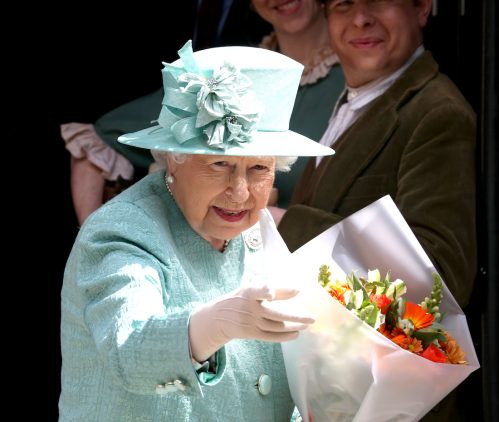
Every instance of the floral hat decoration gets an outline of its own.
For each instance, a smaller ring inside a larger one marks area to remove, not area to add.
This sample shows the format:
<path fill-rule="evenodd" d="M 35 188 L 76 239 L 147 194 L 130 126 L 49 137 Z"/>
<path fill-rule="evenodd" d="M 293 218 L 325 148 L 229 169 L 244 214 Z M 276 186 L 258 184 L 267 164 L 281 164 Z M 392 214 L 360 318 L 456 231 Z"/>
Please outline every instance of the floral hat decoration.
<path fill-rule="evenodd" d="M 190 40 L 178 51 L 180 59 L 170 64 L 164 63 L 163 75 L 164 97 L 161 110 L 155 126 L 136 132 L 120 136 L 118 140 L 122 143 L 152 150 L 185 153 L 242 156 L 322 156 L 335 154 L 333 150 L 297 133 L 289 130 L 289 123 L 303 67 L 301 64 L 279 53 L 260 48 L 246 47 L 220 47 L 193 52 Z"/>

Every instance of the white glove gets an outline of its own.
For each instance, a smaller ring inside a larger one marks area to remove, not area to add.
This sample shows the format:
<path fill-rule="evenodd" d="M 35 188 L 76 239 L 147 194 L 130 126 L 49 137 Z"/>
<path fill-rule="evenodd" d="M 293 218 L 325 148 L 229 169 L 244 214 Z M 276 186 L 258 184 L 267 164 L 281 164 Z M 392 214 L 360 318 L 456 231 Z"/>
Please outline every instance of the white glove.
<path fill-rule="evenodd" d="M 282 342 L 294 339 L 299 335 L 298 331 L 306 328 L 315 321 L 308 315 L 300 315 L 272 309 L 268 301 L 289 299 L 299 293 L 296 289 L 286 288 L 274 289 L 266 285 L 242 287 L 197 308 L 191 315 L 189 325 L 189 337 L 192 357 L 199 362 L 205 361 L 226 343 L 234 338 L 247 339 L 255 339 L 273 342 Z"/>

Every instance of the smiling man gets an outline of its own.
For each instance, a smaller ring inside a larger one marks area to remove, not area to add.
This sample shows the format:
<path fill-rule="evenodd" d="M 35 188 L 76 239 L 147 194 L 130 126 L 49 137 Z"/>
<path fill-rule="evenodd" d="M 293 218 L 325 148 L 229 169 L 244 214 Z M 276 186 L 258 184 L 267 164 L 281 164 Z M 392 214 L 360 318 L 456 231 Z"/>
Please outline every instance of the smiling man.
<path fill-rule="evenodd" d="M 432 0 L 328 0 L 325 4 L 333 50 L 338 54 L 346 80 L 346 87 L 335 108 L 321 143 L 335 148 L 335 156 L 310 160 L 294 192 L 292 204 L 282 216 L 278 227 L 289 248 L 293 251 L 344 218 L 386 195 L 391 196 L 460 305 L 464 307 L 468 302 L 474 281 L 476 268 L 475 201 L 475 147 L 476 129 L 474 112 L 457 88 L 447 77 L 439 72 L 438 64 L 423 44 L 423 32 L 432 4 Z M 449 413 L 453 406 L 438 405 L 424 420 L 460 420 Z M 279 210 L 273 210 L 273 214 L 279 221 Z"/>

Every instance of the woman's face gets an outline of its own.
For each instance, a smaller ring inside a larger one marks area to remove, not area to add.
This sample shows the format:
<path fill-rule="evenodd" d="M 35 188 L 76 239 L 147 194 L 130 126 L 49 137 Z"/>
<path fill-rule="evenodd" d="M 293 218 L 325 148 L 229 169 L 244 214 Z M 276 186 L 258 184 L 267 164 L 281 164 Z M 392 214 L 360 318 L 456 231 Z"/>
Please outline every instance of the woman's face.
<path fill-rule="evenodd" d="M 184 163 L 176 163 L 171 157 L 167 157 L 168 173 L 174 177 L 174 182 L 170 186 L 173 196 L 188 222 L 197 233 L 218 249 L 224 240 L 233 238 L 256 223 L 258 219 L 258 211 L 265 208 L 273 184 L 275 171 L 275 157 L 243 157 L 208 155 L 189 155 Z"/>
<path fill-rule="evenodd" d="M 257 12 L 263 19 L 272 24 L 275 30 L 279 32 L 298 33 L 305 29 L 309 26 L 314 24 L 317 20 L 321 19 L 325 20 L 324 12 L 318 0 L 252 0 L 252 4 Z"/>

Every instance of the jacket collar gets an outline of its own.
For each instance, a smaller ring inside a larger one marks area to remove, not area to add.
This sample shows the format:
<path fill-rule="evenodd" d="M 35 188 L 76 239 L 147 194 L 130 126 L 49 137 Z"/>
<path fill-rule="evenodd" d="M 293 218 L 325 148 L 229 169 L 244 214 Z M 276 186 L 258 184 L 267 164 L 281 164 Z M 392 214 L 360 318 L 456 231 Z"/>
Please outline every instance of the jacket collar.
<path fill-rule="evenodd" d="M 311 192 L 306 196 L 315 207 L 327 210 L 334 209 L 357 177 L 364 170 L 386 143 L 398 125 L 399 109 L 417 92 L 438 74 L 438 66 L 429 51 L 425 51 L 400 77 L 384 94 L 374 100 L 362 116 L 348 129 L 338 139 L 335 145 L 336 155 L 323 158 L 313 175 L 310 186 L 317 186 L 316 190 Z M 328 180 L 330 183 L 316 183 L 320 180 Z"/>

